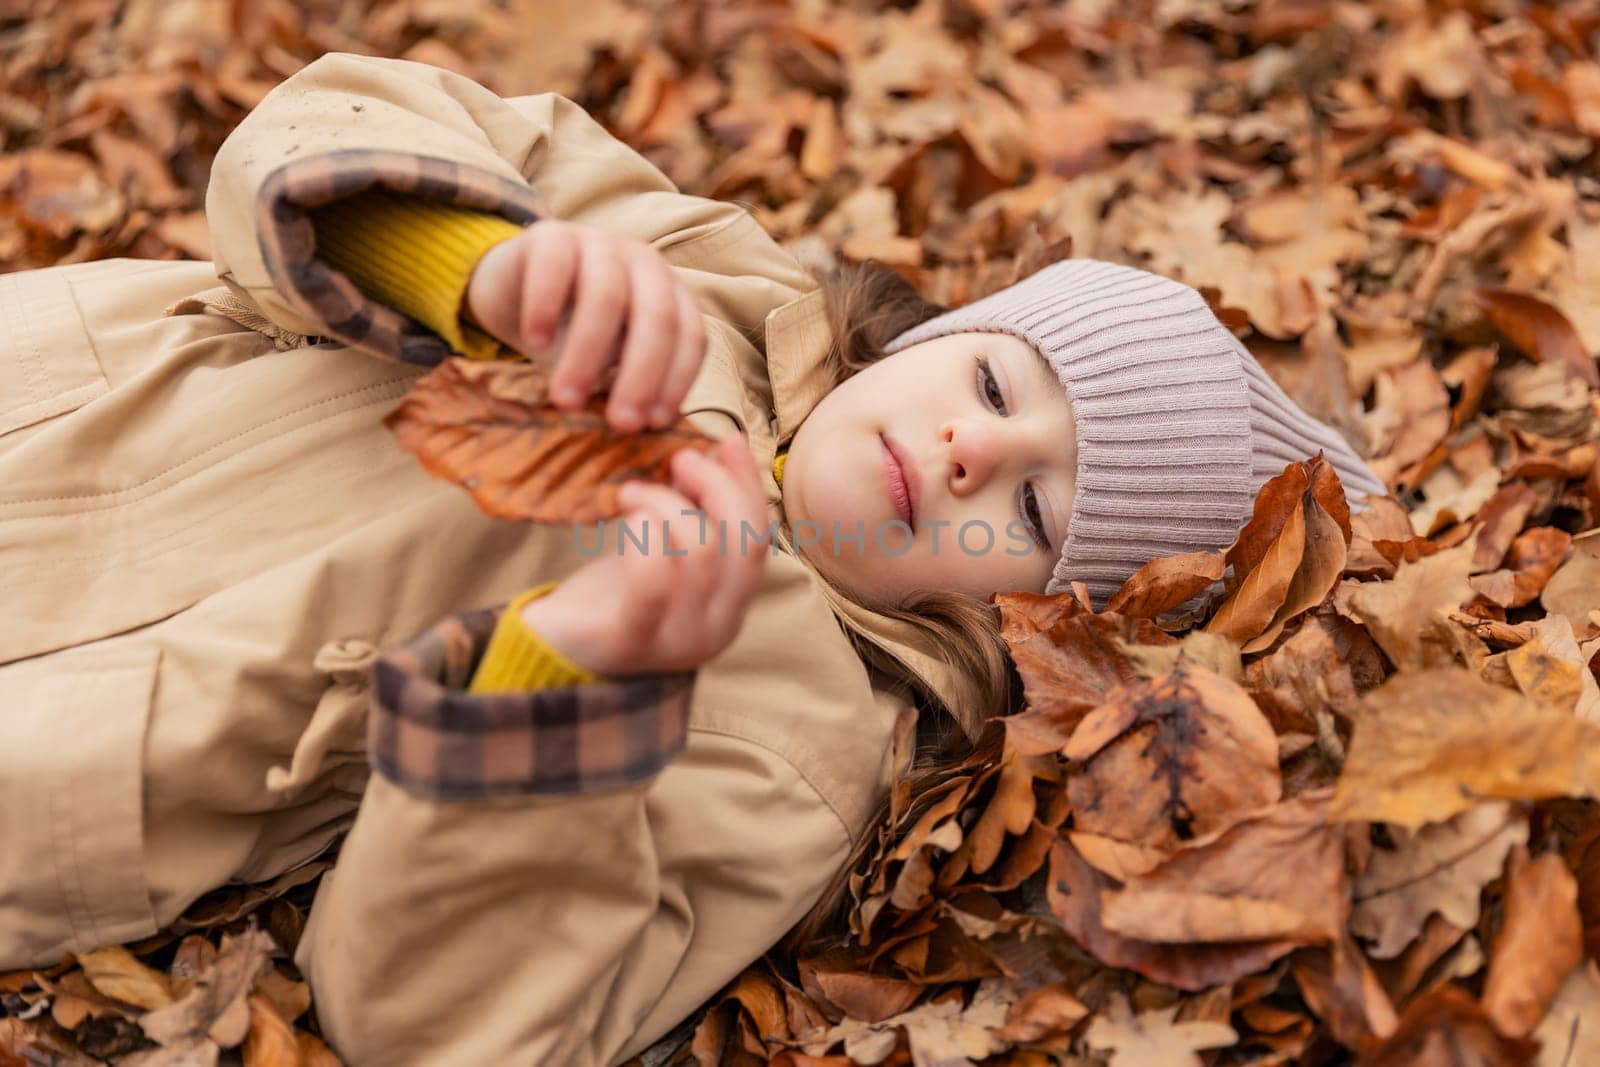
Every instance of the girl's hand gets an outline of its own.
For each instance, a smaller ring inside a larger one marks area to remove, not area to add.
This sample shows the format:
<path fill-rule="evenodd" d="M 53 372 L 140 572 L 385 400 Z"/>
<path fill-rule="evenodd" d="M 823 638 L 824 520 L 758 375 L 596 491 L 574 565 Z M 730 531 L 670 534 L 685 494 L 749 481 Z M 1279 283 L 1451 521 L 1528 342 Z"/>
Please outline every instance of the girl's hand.
<path fill-rule="evenodd" d="M 580 407 L 614 362 L 619 367 L 607 406 L 607 420 L 622 433 L 673 423 L 703 360 L 706 342 L 705 327 L 695 301 L 659 252 L 644 242 L 565 221 L 546 219 L 531 224 L 518 236 L 489 248 L 473 269 L 464 299 L 464 312 L 473 323 L 525 355 L 537 358 L 561 340 L 551 380 L 551 397 L 556 406 L 570 410 Z"/>
<path fill-rule="evenodd" d="M 620 556 L 613 547 L 578 570 L 548 594 L 523 606 L 523 619 L 549 644 L 589 671 L 611 676 L 691 671 L 721 652 L 735 637 L 760 580 L 769 545 L 764 497 L 746 439 L 738 435 L 722 441 L 710 455 L 682 449 L 672 459 L 673 487 L 630 481 L 621 492 L 633 541 L 619 536 Z M 647 539 L 647 551 L 641 554 L 636 541 Z M 743 537 L 741 523 L 758 533 Z M 664 529 L 673 551 L 664 552 Z M 702 510 L 704 523 L 693 513 Z"/>

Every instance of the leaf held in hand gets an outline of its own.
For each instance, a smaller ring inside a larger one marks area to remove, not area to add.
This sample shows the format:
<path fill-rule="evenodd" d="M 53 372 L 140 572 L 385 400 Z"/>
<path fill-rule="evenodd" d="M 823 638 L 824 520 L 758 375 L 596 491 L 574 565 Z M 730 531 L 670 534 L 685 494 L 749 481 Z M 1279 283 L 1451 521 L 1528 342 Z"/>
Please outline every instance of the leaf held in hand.
<path fill-rule="evenodd" d="M 547 399 L 548 374 L 537 364 L 521 361 L 478 361 L 452 357 L 415 382 L 402 401 L 384 420 L 403 447 L 415 454 L 430 473 L 464 487 L 486 513 L 499 518 L 547 523 L 592 522 L 622 514 L 616 491 L 629 479 L 668 482 L 671 456 L 683 447 L 709 452 L 716 444 L 681 420 L 664 430 L 622 435 L 608 426 L 602 397 L 592 398 L 586 407 L 574 413 L 555 408 Z"/>

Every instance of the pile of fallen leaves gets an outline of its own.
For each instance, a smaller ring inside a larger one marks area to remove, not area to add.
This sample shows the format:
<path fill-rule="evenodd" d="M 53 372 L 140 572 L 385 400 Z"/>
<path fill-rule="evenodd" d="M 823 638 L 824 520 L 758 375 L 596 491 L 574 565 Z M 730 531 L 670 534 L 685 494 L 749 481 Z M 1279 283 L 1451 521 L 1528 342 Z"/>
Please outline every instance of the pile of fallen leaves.
<path fill-rule="evenodd" d="M 215 146 L 269 87 L 329 49 L 402 56 L 456 69 L 507 95 L 552 90 L 572 96 L 689 192 L 738 201 L 807 262 L 876 259 L 893 265 L 933 301 L 965 303 L 1067 254 L 1140 265 L 1196 286 L 1298 402 L 1354 440 L 1396 495 L 1352 516 L 1325 464 L 1293 465 L 1262 491 L 1249 524 L 1229 549 L 1151 563 L 1100 613 L 1076 596 L 1000 598 L 1027 704 L 991 730 L 969 760 L 893 797 L 893 822 L 850 885 L 850 927 L 820 956 L 764 959 L 643 1060 L 732 1064 L 957 1063 L 1600 1063 L 1600 700 L 1594 667 L 1600 612 L 1600 177 L 1600 3 L 1246 0 L 920 0 L 899 5 L 831 0 L 0 0 L 0 270 L 115 256 L 207 256 L 202 194 Z M 0 1062 L 322 1062 L 303 988 L 288 963 L 310 884 L 214 893 L 159 939 L 0 979 Z"/>
<path fill-rule="evenodd" d="M 1600 689 L 1589 664 L 1600 650 L 1600 532 L 1575 540 L 1559 526 L 1559 483 L 1512 480 L 1468 523 L 1429 539 L 1392 500 L 1352 516 L 1332 468 L 1320 459 L 1291 466 L 1260 491 L 1252 518 L 1230 549 L 1153 561 L 1097 613 L 1079 594 L 1000 596 L 1006 635 L 1026 690 L 1026 709 L 995 724 L 979 752 L 917 796 L 901 793 L 869 867 L 852 881 L 851 935 L 819 958 L 769 961 L 747 972 L 698 1027 L 690 1053 L 704 1063 L 866 1063 L 1053 1062 L 1072 1053 L 1127 1067 L 1198 1063 L 1197 1050 L 1227 1048 L 1219 1063 L 1333 1062 L 1349 1049 L 1371 1064 L 1600 1063 L 1600 790 Z"/>

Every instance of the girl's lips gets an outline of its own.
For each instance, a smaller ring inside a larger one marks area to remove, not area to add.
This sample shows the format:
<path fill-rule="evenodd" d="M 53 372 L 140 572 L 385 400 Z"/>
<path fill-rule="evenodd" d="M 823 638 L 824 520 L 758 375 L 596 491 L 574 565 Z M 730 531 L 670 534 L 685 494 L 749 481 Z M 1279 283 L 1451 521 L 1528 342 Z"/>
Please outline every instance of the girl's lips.
<path fill-rule="evenodd" d="M 902 458 L 903 454 L 886 435 L 880 435 L 883 453 L 883 463 L 889 498 L 898 515 L 914 532 L 918 492 L 916 469 Z"/>

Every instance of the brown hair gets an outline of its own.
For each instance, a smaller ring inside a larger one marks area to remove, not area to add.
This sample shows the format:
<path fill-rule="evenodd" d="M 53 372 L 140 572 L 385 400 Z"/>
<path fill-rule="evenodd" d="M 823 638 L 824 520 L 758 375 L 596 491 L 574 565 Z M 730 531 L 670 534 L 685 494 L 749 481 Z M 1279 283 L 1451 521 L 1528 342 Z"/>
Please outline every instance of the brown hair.
<path fill-rule="evenodd" d="M 1006 646 L 1000 634 L 998 608 L 966 595 L 935 590 L 922 596 L 903 609 L 877 609 L 883 614 L 906 622 L 925 632 L 955 668 L 977 681 L 981 699 L 977 707 L 946 708 L 929 693 L 920 694 L 916 747 L 911 767 L 899 789 L 910 798 L 910 811 L 900 813 L 902 819 L 916 810 L 917 800 L 964 761 L 987 721 L 1009 710 L 1019 687 Z M 899 334 L 947 310 L 921 297 L 907 281 L 888 267 L 869 261 L 835 266 L 816 276 L 824 295 L 833 342 L 827 360 L 833 388 L 885 356 L 884 346 Z M 803 952 L 842 930 L 849 876 L 867 859 L 891 820 L 892 789 L 877 806 L 845 864 L 838 870 L 811 911 L 787 935 L 782 945 L 788 952 Z"/>

